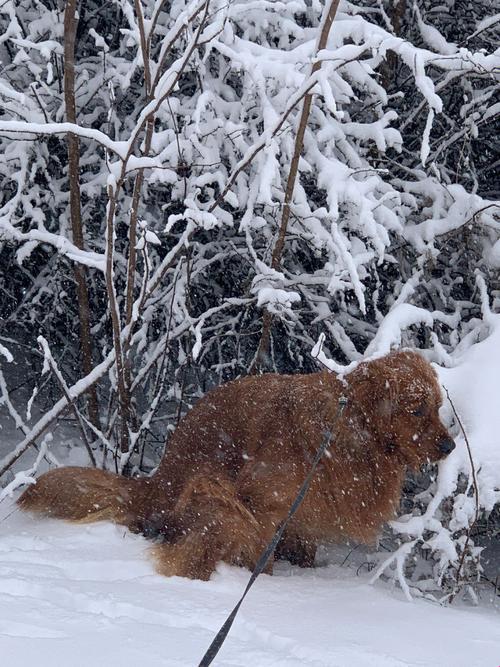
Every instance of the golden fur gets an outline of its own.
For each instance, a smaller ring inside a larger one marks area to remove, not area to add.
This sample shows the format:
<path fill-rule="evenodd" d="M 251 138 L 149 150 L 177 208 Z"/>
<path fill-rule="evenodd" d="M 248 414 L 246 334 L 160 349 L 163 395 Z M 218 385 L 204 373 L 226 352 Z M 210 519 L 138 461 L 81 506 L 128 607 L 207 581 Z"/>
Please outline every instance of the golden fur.
<path fill-rule="evenodd" d="M 319 542 L 350 539 L 367 543 L 374 541 L 383 523 L 395 515 L 406 469 L 418 469 L 424 462 L 442 459 L 454 446 L 438 416 L 441 394 L 435 373 L 426 361 L 414 352 L 394 352 L 384 358 L 360 364 L 344 381 L 327 372 L 302 375 L 254 375 L 222 385 L 207 393 L 181 421 L 155 474 L 149 479 L 128 479 L 97 469 L 65 468 L 47 472 L 18 499 L 21 508 L 75 521 L 110 520 L 158 539 L 152 551 L 159 573 L 207 579 L 221 560 L 251 568 L 286 514 L 309 469 L 326 430 L 332 427 L 341 393 L 349 400 L 331 447 L 319 465 L 303 504 L 287 528 L 276 554 L 304 566 L 312 565 Z"/>

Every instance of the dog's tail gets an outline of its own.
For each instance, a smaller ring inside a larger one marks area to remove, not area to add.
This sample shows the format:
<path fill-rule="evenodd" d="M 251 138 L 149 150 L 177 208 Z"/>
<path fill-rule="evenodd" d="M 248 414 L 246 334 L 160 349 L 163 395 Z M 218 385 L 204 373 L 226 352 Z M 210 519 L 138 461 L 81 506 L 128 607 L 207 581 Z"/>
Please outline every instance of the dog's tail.
<path fill-rule="evenodd" d="M 137 526 L 145 480 L 129 478 L 98 469 L 75 467 L 66 467 L 52 470 L 41 476 L 36 483 L 27 488 L 17 501 L 22 510 L 40 513 L 47 516 L 77 522 L 91 522 L 107 520 L 126 526 L 132 529 Z"/>

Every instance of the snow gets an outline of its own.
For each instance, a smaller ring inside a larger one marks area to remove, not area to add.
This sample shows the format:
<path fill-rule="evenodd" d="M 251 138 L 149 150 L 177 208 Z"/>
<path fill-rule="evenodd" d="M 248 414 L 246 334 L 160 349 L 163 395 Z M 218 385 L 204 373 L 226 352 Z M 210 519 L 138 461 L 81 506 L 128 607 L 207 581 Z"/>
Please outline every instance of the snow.
<path fill-rule="evenodd" d="M 26 232 L 20 231 L 17 227 L 2 219 L 1 222 L 3 233 L 21 243 L 26 243 L 27 248 L 22 248 L 22 251 L 18 255 L 18 260 L 20 264 L 27 258 L 39 243 L 45 243 L 50 245 L 60 253 L 67 256 L 72 261 L 103 271 L 105 270 L 105 259 L 103 254 L 95 252 L 82 250 L 61 235 L 52 233 L 44 229 L 32 229 Z"/>
<path fill-rule="evenodd" d="M 210 582 L 156 576 L 146 554 L 147 542 L 107 523 L 84 526 L 34 518 L 15 511 L 11 516 L 3 503 L 2 539 L 0 543 L 0 609 L 3 662 L 11 667 L 23 667 L 34 662 L 41 667 L 95 667 L 107 665 L 160 667 L 196 665 L 245 587 L 249 573 L 243 569 L 221 566 Z M 306 571 L 281 563 L 275 576 L 261 575 L 246 600 L 214 665 L 230 667 L 300 667 L 427 667 L 481 667 L 499 664 L 500 636 L 499 609 L 485 603 L 481 608 L 445 607 L 422 601 L 406 602 L 399 591 L 381 583 L 371 586 L 364 570 L 357 575 L 358 562 L 339 565 L 345 558 L 343 552 L 324 552 L 329 565 Z"/>
<path fill-rule="evenodd" d="M 13 357 L 9 350 L 4 346 L 0 343 L 0 355 L 3 355 L 5 359 L 9 362 L 13 362 Z"/>
<path fill-rule="evenodd" d="M 425 166 L 427 160 L 430 152 L 430 145 L 429 141 L 433 123 L 434 119 L 434 109 L 430 108 L 429 111 L 422 139 L 421 151 L 420 155 L 422 165 Z"/>
<path fill-rule="evenodd" d="M 454 359 L 456 364 L 455 368 L 439 368 L 440 380 L 450 393 L 468 437 L 478 478 L 481 506 L 490 511 L 496 502 L 500 502 L 500 447 L 498 441 L 500 430 L 500 413 L 498 409 L 498 390 L 500 374 L 500 315 L 490 315 L 487 319 L 489 331 L 487 336 L 484 340 L 473 345 Z M 467 455 L 462 446 L 462 464 L 468 472 L 469 466 L 466 461 Z"/>
<path fill-rule="evenodd" d="M 75 124 L 67 122 L 61 123 L 41 123 L 14 121 L 0 121 L 0 131 L 4 133 L 53 135 L 62 134 L 70 132 L 77 135 L 82 138 L 86 138 L 97 142 L 123 159 L 124 159 L 127 153 L 127 146 L 126 142 L 113 141 L 104 133 L 99 130 L 91 128 L 85 128 Z"/>
<path fill-rule="evenodd" d="M 414 10 L 416 15 L 418 27 L 425 42 L 434 50 L 439 53 L 451 55 L 457 52 L 456 44 L 447 42 L 441 33 L 433 26 L 426 24 L 422 19 L 421 14 L 415 3 Z"/>

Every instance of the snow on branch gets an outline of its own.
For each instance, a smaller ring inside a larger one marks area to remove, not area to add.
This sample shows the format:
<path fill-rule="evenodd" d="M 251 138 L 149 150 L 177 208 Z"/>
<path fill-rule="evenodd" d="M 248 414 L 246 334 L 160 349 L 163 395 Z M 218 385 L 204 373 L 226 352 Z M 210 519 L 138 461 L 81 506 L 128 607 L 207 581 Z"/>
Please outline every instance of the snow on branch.
<path fill-rule="evenodd" d="M 85 139 L 93 140 L 122 159 L 126 158 L 128 145 L 124 142 L 111 140 L 106 134 L 99 130 L 80 126 L 73 123 L 64 122 L 58 123 L 43 123 L 25 122 L 11 120 L 7 121 L 0 121 L 0 134 L 13 135 L 35 135 L 35 138 L 41 135 L 57 135 L 71 133 Z"/>

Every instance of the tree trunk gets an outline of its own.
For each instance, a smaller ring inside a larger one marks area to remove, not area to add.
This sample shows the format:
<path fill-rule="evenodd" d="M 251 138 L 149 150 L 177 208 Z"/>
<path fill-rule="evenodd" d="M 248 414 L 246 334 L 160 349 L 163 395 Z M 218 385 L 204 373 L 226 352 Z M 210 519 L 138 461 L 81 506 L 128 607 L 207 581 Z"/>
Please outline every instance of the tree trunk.
<path fill-rule="evenodd" d="M 393 90 L 397 85 L 396 78 L 398 57 L 393 51 L 389 51 L 386 61 L 381 69 L 383 87 L 387 90 Z M 393 31 L 395 36 L 400 37 L 402 30 L 402 25 L 407 6 L 407 0 L 399 0 L 393 4 L 388 12 L 388 16 L 392 24 Z"/>
<path fill-rule="evenodd" d="M 77 6 L 77 0 L 67 0 L 64 18 L 64 92 L 67 121 L 76 124 L 75 79 L 75 43 L 78 20 L 76 14 Z M 79 249 L 84 249 L 79 176 L 79 167 L 80 157 L 78 136 L 72 134 L 67 134 L 69 182 L 70 188 L 70 212 L 73 242 Z M 82 374 L 87 377 L 93 368 L 90 328 L 90 313 L 86 274 L 86 270 L 83 265 L 75 263 L 74 267 L 79 317 Z M 87 400 L 89 418 L 94 427 L 99 428 L 99 418 L 97 394 L 95 386 L 88 389 Z"/>

